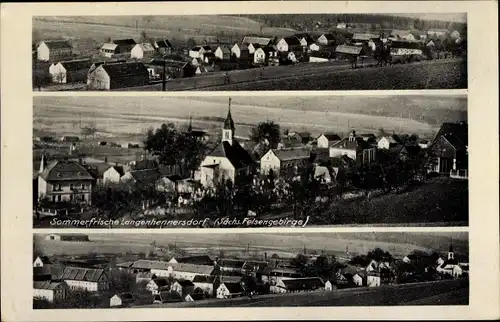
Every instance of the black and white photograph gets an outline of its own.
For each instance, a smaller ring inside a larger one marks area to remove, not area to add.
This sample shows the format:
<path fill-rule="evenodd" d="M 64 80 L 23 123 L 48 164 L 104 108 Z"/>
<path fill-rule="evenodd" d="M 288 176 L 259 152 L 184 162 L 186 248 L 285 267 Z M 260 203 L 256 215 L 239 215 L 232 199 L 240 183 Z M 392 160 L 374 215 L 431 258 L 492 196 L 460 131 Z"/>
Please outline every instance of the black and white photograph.
<path fill-rule="evenodd" d="M 32 32 L 32 87 L 34 91 L 234 91 L 336 90 L 456 89 L 467 89 L 467 13 L 390 13 L 386 14 L 370 13 L 324 13 L 318 14 L 188 15 L 96 16 L 34 16 Z"/>
<path fill-rule="evenodd" d="M 369 232 L 343 233 L 317 232 L 311 233 L 246 233 L 136 234 L 132 233 L 96 234 L 69 234 L 63 233 L 35 234 L 33 238 L 33 309 L 105 308 L 235 307 L 366 306 L 469 305 L 469 249 L 467 232 Z"/>
<path fill-rule="evenodd" d="M 33 223 L 35 228 L 226 228 L 331 226 L 335 225 L 410 226 L 467 226 L 469 216 L 467 95 L 444 93 L 389 95 L 380 93 L 346 95 L 282 95 L 122 96 L 41 96 L 33 98 Z"/>

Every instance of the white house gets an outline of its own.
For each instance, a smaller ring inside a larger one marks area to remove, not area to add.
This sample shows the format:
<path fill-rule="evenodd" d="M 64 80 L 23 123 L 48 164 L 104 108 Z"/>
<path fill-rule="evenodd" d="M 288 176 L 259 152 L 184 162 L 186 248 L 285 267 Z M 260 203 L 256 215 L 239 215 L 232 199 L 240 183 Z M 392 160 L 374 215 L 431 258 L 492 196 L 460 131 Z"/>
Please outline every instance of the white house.
<path fill-rule="evenodd" d="M 330 33 L 325 33 L 327 34 L 323 34 L 319 37 L 318 38 L 316 42 L 320 45 L 330 45 L 335 42 L 335 37 L 334 35 Z"/>
<path fill-rule="evenodd" d="M 276 46 L 278 51 L 283 52 L 287 52 L 297 50 L 299 49 L 302 50 L 302 45 L 299 39 L 295 37 L 284 37 L 286 38 L 282 38 L 277 42 Z"/>
<path fill-rule="evenodd" d="M 364 284 L 363 282 L 365 278 L 365 274 L 360 273 L 356 273 L 353 277 L 353 283 L 357 286 L 363 286 Z"/>
<path fill-rule="evenodd" d="M 244 292 L 244 291 L 241 284 L 239 283 L 223 283 L 217 288 L 216 293 L 216 298 L 222 299 L 235 297 L 242 296 Z"/>
<path fill-rule="evenodd" d="M 356 136 L 356 132 L 352 131 L 347 138 L 345 138 L 332 144 L 329 149 L 329 154 L 331 158 L 338 157 L 344 155 L 354 160 L 358 161 L 362 164 L 369 164 L 374 162 L 376 158 L 376 147 L 371 145 L 360 137 Z"/>
<path fill-rule="evenodd" d="M 380 286 L 381 278 L 379 274 L 373 273 L 369 273 L 367 276 L 367 286 L 370 287 L 376 287 Z"/>
<path fill-rule="evenodd" d="M 204 187 L 211 187 L 217 180 L 229 180 L 235 183 L 240 175 L 250 174 L 255 164 L 251 156 L 240 144 L 234 137 L 235 128 L 231 113 L 230 106 L 222 130 L 222 140 L 203 160 L 200 167 L 201 183 Z"/>
<path fill-rule="evenodd" d="M 80 60 L 63 61 L 56 63 L 52 63 L 49 67 L 49 73 L 51 77 L 53 83 L 63 84 L 70 83 L 79 82 L 86 83 L 87 79 L 87 74 L 88 70 L 92 64 L 91 60 L 85 59 Z"/>
<path fill-rule="evenodd" d="M 392 147 L 396 146 L 400 144 L 399 138 L 397 136 L 393 135 L 384 135 L 378 139 L 377 146 L 378 149 L 388 149 Z"/>
<path fill-rule="evenodd" d="M 216 276 L 210 275 L 212 276 L 200 275 L 196 275 L 193 279 L 192 281 L 195 287 L 200 289 L 205 293 L 212 295 L 214 291 L 214 282 L 216 278 Z"/>
<path fill-rule="evenodd" d="M 289 170 L 293 172 L 297 170 L 300 166 L 308 162 L 310 158 L 310 150 L 306 148 L 290 148 L 286 149 L 271 149 L 265 154 L 261 157 L 260 162 L 260 170 L 261 174 L 268 175 L 271 171 L 277 176 Z"/>
<path fill-rule="evenodd" d="M 249 49 L 247 45 L 245 44 L 235 44 L 231 49 L 231 55 L 239 59 L 248 57 L 249 53 Z"/>
<path fill-rule="evenodd" d="M 309 50 L 312 51 L 318 51 L 320 50 L 320 46 L 316 43 L 312 43 L 309 47 Z"/>
<path fill-rule="evenodd" d="M 169 287 L 169 284 L 166 278 L 157 278 L 150 281 L 149 281 L 145 288 L 153 294 L 158 294 L 163 290 L 164 290 Z"/>
<path fill-rule="evenodd" d="M 48 257 L 46 256 L 38 256 L 35 260 L 33 264 L 33 267 L 43 267 L 45 265 L 50 265 L 51 263 Z"/>
<path fill-rule="evenodd" d="M 339 29 L 345 29 L 347 28 L 347 24 L 345 23 L 337 23 L 337 24 L 336 28 Z"/>
<path fill-rule="evenodd" d="M 327 149 L 331 146 L 330 145 L 337 141 L 341 140 L 340 136 L 336 135 L 338 134 L 328 133 L 322 133 L 317 139 L 317 148 L 322 148 Z"/>
<path fill-rule="evenodd" d="M 58 300 L 62 300 L 66 299 L 68 288 L 65 282 L 45 281 L 33 281 L 33 299 L 44 299 L 51 303 Z"/>
<path fill-rule="evenodd" d="M 231 50 L 226 46 L 219 46 L 215 51 L 214 53 L 215 57 L 221 60 L 229 60 L 231 56 Z"/>
<path fill-rule="evenodd" d="M 186 297 L 187 295 L 192 294 L 195 288 L 194 284 L 189 280 L 179 280 L 174 282 L 171 286 L 170 291 L 174 291 L 180 294 L 181 296 Z"/>
<path fill-rule="evenodd" d="M 149 43 L 140 43 L 142 44 L 137 44 L 132 48 L 131 53 L 131 58 L 140 59 L 146 58 L 150 58 L 154 55 L 155 51 L 155 49 L 153 45 Z"/>
<path fill-rule="evenodd" d="M 64 281 L 68 285 L 69 289 L 74 290 L 80 289 L 82 290 L 86 290 L 90 292 L 96 292 L 105 291 L 109 289 L 109 278 L 104 269 L 85 268 L 77 267 L 65 267 L 65 268 L 61 276 L 57 278 Z"/>
<path fill-rule="evenodd" d="M 267 59 L 267 55 L 264 49 L 259 47 L 259 48 L 256 49 L 253 54 L 254 54 L 254 63 L 257 64 L 265 64 Z"/>
<path fill-rule="evenodd" d="M 112 183 L 116 184 L 120 182 L 121 177 L 125 174 L 124 171 L 123 167 L 119 166 L 113 166 L 103 172 L 103 184 L 108 184 Z"/>
<path fill-rule="evenodd" d="M 204 52 L 205 54 L 205 49 L 201 46 L 195 46 L 189 50 L 189 56 L 193 58 L 201 58 Z"/>
<path fill-rule="evenodd" d="M 298 61 L 296 56 L 294 52 L 293 51 L 289 51 L 291 52 L 288 52 L 287 57 L 288 60 L 294 63 L 296 63 Z"/>
<path fill-rule="evenodd" d="M 50 41 L 44 41 L 40 42 L 37 48 L 37 59 L 43 61 L 55 61 L 71 57 L 72 55 L 72 47 L 68 41 L 64 40 L 54 40 Z"/>
<path fill-rule="evenodd" d="M 324 285 L 325 292 L 326 291 L 332 291 L 334 288 L 333 284 L 329 281 L 326 281 Z"/>
<path fill-rule="evenodd" d="M 122 293 L 116 294 L 110 298 L 110 307 L 116 307 L 125 306 L 133 302 L 134 301 L 134 297 L 132 293 L 128 292 L 124 293 Z"/>
<path fill-rule="evenodd" d="M 328 184 L 332 182 L 333 180 L 332 175 L 329 170 L 328 167 L 324 166 L 315 166 L 314 171 L 314 178 L 321 181 L 323 183 Z"/>
<path fill-rule="evenodd" d="M 259 44 L 255 44 L 251 43 L 247 45 L 247 46 L 249 53 L 249 54 L 253 54 L 258 48 L 262 48 L 261 47 Z"/>

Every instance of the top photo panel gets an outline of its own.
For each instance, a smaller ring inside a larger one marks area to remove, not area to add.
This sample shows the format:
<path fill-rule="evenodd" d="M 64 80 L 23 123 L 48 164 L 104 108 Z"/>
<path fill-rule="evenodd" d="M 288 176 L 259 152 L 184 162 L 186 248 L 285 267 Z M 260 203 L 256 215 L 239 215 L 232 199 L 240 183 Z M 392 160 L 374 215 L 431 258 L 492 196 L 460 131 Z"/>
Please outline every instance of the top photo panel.
<path fill-rule="evenodd" d="M 423 89 L 467 89 L 467 13 L 341 14 L 263 14 L 241 15 L 184 15 L 112 16 L 33 16 L 32 43 L 32 86 L 34 91 L 255 91 L 318 90 L 400 90 Z"/>

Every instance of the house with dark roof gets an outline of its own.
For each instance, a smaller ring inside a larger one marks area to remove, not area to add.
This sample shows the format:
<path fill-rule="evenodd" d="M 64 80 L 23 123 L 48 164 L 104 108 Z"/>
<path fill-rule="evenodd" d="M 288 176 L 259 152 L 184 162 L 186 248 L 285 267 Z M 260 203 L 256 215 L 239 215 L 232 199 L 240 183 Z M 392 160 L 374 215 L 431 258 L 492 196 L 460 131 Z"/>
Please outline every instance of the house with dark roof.
<path fill-rule="evenodd" d="M 180 294 L 176 292 L 166 291 L 164 291 L 154 296 L 153 301 L 154 304 L 169 303 L 183 302 L 184 300 Z"/>
<path fill-rule="evenodd" d="M 163 71 L 165 68 L 165 73 L 168 77 L 173 78 L 178 78 L 191 77 L 195 75 L 196 68 L 190 63 L 191 59 L 187 60 L 187 58 L 182 56 L 176 55 L 169 55 L 162 59 L 154 59 L 150 61 L 147 65 L 147 67 L 153 70 L 155 74 L 162 76 L 163 75 Z"/>
<path fill-rule="evenodd" d="M 133 47 L 137 44 L 135 40 L 133 39 L 121 39 L 119 40 L 112 40 L 111 42 L 103 44 L 103 45 L 100 50 L 101 55 L 105 56 L 106 57 L 113 57 L 114 55 L 121 54 L 126 54 L 124 55 L 130 54 Z"/>
<path fill-rule="evenodd" d="M 317 40 L 317 43 L 321 45 L 331 45 L 335 43 L 335 35 L 334 35 L 331 33 L 324 33 L 326 34 L 322 34 Z"/>
<path fill-rule="evenodd" d="M 468 126 L 466 122 L 459 123 L 444 123 L 427 149 L 431 150 L 435 160 L 433 169 L 429 171 L 450 175 L 450 174 L 462 177 L 468 177 Z"/>
<path fill-rule="evenodd" d="M 318 136 L 317 141 L 317 148 L 327 149 L 335 142 L 341 140 L 340 136 L 334 133 L 325 132 Z"/>
<path fill-rule="evenodd" d="M 146 185 L 156 185 L 161 176 L 161 175 L 158 169 L 146 169 L 142 170 L 136 170 L 130 171 L 126 173 L 120 178 L 120 182 L 125 183 L 139 184 L 143 186 Z"/>
<path fill-rule="evenodd" d="M 229 60 L 231 57 L 231 49 L 224 45 L 222 45 L 218 47 L 217 48 L 214 52 L 214 55 L 217 59 L 222 60 Z"/>
<path fill-rule="evenodd" d="M 272 285 L 270 288 L 271 293 L 284 293 L 301 292 L 319 290 L 325 290 L 325 283 L 321 278 L 317 277 L 305 277 L 303 278 L 298 278 L 282 279 L 277 282 L 276 285 Z"/>
<path fill-rule="evenodd" d="M 207 255 L 196 255 L 198 256 L 194 256 L 176 257 L 178 258 L 174 257 L 168 262 L 171 263 L 176 263 L 174 264 L 181 263 L 185 263 L 199 265 L 213 265 L 214 261 Z"/>
<path fill-rule="evenodd" d="M 62 272 L 62 273 L 55 276 L 53 280 L 63 280 L 68 286 L 72 290 L 86 290 L 90 292 L 96 292 L 105 291 L 109 289 L 109 278 L 107 274 L 104 269 L 85 268 L 79 267 L 65 267 Z"/>
<path fill-rule="evenodd" d="M 247 59 L 249 56 L 250 58 L 250 51 L 247 44 L 241 44 L 235 43 L 231 48 L 231 57 L 237 59 Z"/>
<path fill-rule="evenodd" d="M 435 268 L 437 272 L 445 275 L 449 275 L 455 278 L 456 278 L 460 277 L 463 273 L 463 269 L 459 262 L 455 257 L 455 254 L 453 250 L 453 246 L 451 245 L 450 244 L 446 260 L 445 259 L 439 258 L 437 264 L 439 265 Z M 467 265 L 467 270 L 468 268 L 468 263 Z"/>
<path fill-rule="evenodd" d="M 355 131 L 352 131 L 349 136 L 339 141 L 334 142 L 329 148 L 329 152 L 330 158 L 334 158 L 342 156 L 346 156 L 354 160 L 359 164 L 369 164 L 375 162 L 376 158 L 376 146 L 369 143 L 359 136 L 357 136 Z"/>
<path fill-rule="evenodd" d="M 276 46 L 278 51 L 281 52 L 302 52 L 303 48 L 303 47 L 300 41 L 297 37 L 293 36 L 289 37 L 286 37 L 282 38 L 277 42 Z"/>
<path fill-rule="evenodd" d="M 150 58 L 154 55 L 156 51 L 154 46 L 152 44 L 148 43 L 140 43 L 140 44 L 133 45 L 135 46 L 131 49 L 131 58 L 140 59 L 145 59 Z"/>
<path fill-rule="evenodd" d="M 384 135 L 379 137 L 377 141 L 377 145 L 378 149 L 384 149 L 388 150 L 389 149 L 403 144 L 399 136 L 398 136 L 394 134 L 392 135 Z"/>
<path fill-rule="evenodd" d="M 43 267 L 47 265 L 50 265 L 51 263 L 50 259 L 46 256 L 39 256 L 34 260 L 33 267 Z"/>
<path fill-rule="evenodd" d="M 311 152 L 309 148 L 304 147 L 300 148 L 271 149 L 265 154 L 264 154 L 260 160 L 260 170 L 261 174 L 268 175 L 272 171 L 277 176 L 296 175 L 299 169 L 307 165 L 311 160 Z"/>
<path fill-rule="evenodd" d="M 153 42 L 153 46 L 158 53 L 163 55 L 172 53 L 174 49 L 172 45 L 169 40 L 165 39 L 166 40 L 162 40 Z"/>
<path fill-rule="evenodd" d="M 235 138 L 235 125 L 231 113 L 231 99 L 229 99 L 229 106 L 228 113 L 223 125 L 222 132 L 222 140 L 203 160 L 200 167 L 201 183 L 204 187 L 212 187 L 214 183 L 220 180 L 229 180 L 236 184 L 238 183 L 238 177 L 245 175 L 249 175 L 255 168 L 255 162 L 249 152 L 243 148 Z"/>
<path fill-rule="evenodd" d="M 49 67 L 49 73 L 52 79 L 52 82 L 61 84 L 78 82 L 85 83 L 87 82 L 87 75 L 88 71 L 92 64 L 91 60 L 87 59 L 82 59 L 80 60 L 63 61 L 56 63 L 52 63 Z"/>
<path fill-rule="evenodd" d="M 159 278 L 155 278 L 150 280 L 146 286 L 145 288 L 153 294 L 159 294 L 162 290 L 169 289 L 170 285 L 170 284 L 166 278 L 160 277 Z"/>
<path fill-rule="evenodd" d="M 297 38 L 303 47 L 307 47 L 315 42 L 315 39 L 308 33 L 300 33 L 292 35 Z"/>
<path fill-rule="evenodd" d="M 179 293 L 183 298 L 190 294 L 194 293 L 195 286 L 192 281 L 188 280 L 179 280 L 174 282 L 171 286 L 170 290 Z"/>
<path fill-rule="evenodd" d="M 216 291 L 216 297 L 220 299 L 231 298 L 242 296 L 244 294 L 244 290 L 241 284 L 239 283 L 231 283 L 225 282 L 221 284 L 220 285 Z"/>
<path fill-rule="evenodd" d="M 125 307 L 133 303 L 135 299 L 134 295 L 132 293 L 128 292 L 123 292 L 125 293 L 120 293 L 113 295 L 110 299 L 110 307 Z"/>
<path fill-rule="evenodd" d="M 70 161 L 65 161 L 55 160 L 50 162 L 46 165 L 45 157 L 43 155 L 40 164 L 38 179 L 38 199 L 45 198 L 53 202 L 73 201 L 87 204 L 91 204 L 91 194 L 94 178 L 84 166 L 78 162 Z"/>
<path fill-rule="evenodd" d="M 120 182 L 121 177 L 125 174 L 124 167 L 122 166 L 117 165 L 113 166 L 108 166 L 106 170 L 105 169 L 102 175 L 102 180 L 103 184 L 107 184 L 114 183 L 116 184 Z"/>
<path fill-rule="evenodd" d="M 48 40 L 46 41 L 41 41 L 37 48 L 37 59 L 43 61 L 55 61 L 67 59 L 73 57 L 73 48 L 69 41 L 65 40 Z"/>
<path fill-rule="evenodd" d="M 122 88 L 141 86 L 148 85 L 149 83 L 149 74 L 148 70 L 142 62 L 129 62 L 127 63 L 103 63 L 96 68 L 89 74 L 87 83 L 88 89 L 97 90 L 110 90 Z"/>
<path fill-rule="evenodd" d="M 214 295 L 214 284 L 217 278 L 217 276 L 213 275 L 208 276 L 206 275 L 197 275 L 193 278 L 192 283 L 194 284 L 195 288 L 201 289 L 202 290 L 204 294 L 206 294 L 210 296 Z"/>
<path fill-rule="evenodd" d="M 67 295 L 68 290 L 68 286 L 65 282 L 57 281 L 53 281 L 47 280 L 49 281 L 33 281 L 33 299 L 42 299 L 46 300 L 50 302 L 65 300 Z"/>

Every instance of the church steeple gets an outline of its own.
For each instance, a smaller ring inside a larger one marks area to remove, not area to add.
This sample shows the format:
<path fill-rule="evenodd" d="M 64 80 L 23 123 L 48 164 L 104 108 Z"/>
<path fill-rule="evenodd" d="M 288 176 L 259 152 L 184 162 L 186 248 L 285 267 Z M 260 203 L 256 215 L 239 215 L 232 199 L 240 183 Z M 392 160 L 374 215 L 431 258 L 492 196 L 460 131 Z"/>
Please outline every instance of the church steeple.
<path fill-rule="evenodd" d="M 448 254 L 448 260 L 454 259 L 454 254 L 452 245 L 450 243 Z"/>
<path fill-rule="evenodd" d="M 229 103 L 227 116 L 224 122 L 224 125 L 222 131 L 222 142 L 227 142 L 232 145 L 234 138 L 234 134 L 235 128 L 231 113 L 231 98 L 229 98 Z"/>

